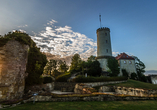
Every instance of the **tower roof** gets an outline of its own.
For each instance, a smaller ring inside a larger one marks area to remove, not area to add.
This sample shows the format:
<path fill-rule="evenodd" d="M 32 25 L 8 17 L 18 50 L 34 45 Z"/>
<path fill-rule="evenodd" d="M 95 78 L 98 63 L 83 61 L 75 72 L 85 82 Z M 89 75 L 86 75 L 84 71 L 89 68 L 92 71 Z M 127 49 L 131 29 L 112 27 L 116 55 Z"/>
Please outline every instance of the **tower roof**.
<path fill-rule="evenodd" d="M 136 60 L 134 58 L 130 56 L 125 53 L 121 53 L 120 55 L 116 56 L 117 61 L 118 60 L 121 59 L 125 59 Z"/>

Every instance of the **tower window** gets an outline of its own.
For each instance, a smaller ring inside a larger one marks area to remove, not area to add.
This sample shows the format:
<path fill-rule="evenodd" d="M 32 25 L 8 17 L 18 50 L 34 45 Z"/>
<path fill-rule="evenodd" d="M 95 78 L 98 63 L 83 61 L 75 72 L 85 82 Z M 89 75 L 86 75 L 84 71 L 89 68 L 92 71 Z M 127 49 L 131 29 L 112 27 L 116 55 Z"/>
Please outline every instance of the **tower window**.
<path fill-rule="evenodd" d="M 107 33 L 105 33 L 105 36 L 107 36 Z"/>
<path fill-rule="evenodd" d="M 106 42 L 107 43 L 108 43 L 107 39 Z"/>
<path fill-rule="evenodd" d="M 108 49 L 106 49 L 107 54 L 108 53 Z"/>

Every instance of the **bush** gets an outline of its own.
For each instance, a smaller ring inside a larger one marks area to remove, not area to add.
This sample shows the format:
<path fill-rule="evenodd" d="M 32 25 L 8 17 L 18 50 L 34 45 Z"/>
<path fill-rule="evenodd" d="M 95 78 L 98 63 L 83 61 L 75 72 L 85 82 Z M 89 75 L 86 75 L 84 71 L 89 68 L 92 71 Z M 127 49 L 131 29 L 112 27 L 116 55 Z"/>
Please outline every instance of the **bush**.
<path fill-rule="evenodd" d="M 88 77 L 80 76 L 80 75 L 75 78 L 70 81 L 73 82 L 102 82 L 115 81 L 127 80 L 127 77 Z"/>
<path fill-rule="evenodd" d="M 143 82 L 147 82 L 147 79 L 145 75 L 142 75 L 141 80 Z"/>
<path fill-rule="evenodd" d="M 137 74 L 135 73 L 131 73 L 131 77 L 130 78 L 134 80 L 135 80 L 139 79 L 137 78 Z"/>
<path fill-rule="evenodd" d="M 43 82 L 44 84 L 53 82 L 54 80 L 50 77 L 46 76 L 48 77 L 43 77 Z"/>
<path fill-rule="evenodd" d="M 123 76 L 128 77 L 129 75 L 129 73 L 125 70 L 127 69 L 122 69 Z"/>
<path fill-rule="evenodd" d="M 71 76 L 71 74 L 70 73 L 66 73 L 61 75 L 60 75 L 57 77 L 56 77 L 55 81 L 58 82 L 67 82 L 67 81 Z"/>

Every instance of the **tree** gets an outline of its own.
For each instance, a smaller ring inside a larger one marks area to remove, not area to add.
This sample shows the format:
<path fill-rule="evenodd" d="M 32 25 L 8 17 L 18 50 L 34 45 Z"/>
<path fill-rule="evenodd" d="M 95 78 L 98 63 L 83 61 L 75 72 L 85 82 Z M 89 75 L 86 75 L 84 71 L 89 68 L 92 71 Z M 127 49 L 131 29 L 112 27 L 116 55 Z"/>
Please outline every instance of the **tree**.
<path fill-rule="evenodd" d="M 100 76 L 102 71 L 102 68 L 100 67 L 100 63 L 96 60 L 92 62 L 90 60 L 87 64 L 87 68 L 88 67 L 87 71 L 88 75 L 95 76 Z"/>
<path fill-rule="evenodd" d="M 60 64 L 59 69 L 60 71 L 65 73 L 66 71 L 67 73 L 68 68 L 69 68 L 65 61 L 61 61 L 60 59 Z"/>
<path fill-rule="evenodd" d="M 91 61 L 93 61 L 91 62 L 96 61 L 96 57 L 92 55 L 88 58 L 87 62 Z"/>
<path fill-rule="evenodd" d="M 107 63 L 107 65 L 111 72 L 109 75 L 112 76 L 118 76 L 118 75 L 120 71 L 119 70 L 119 66 L 118 61 L 114 58 L 108 58 Z"/>
<path fill-rule="evenodd" d="M 44 69 L 44 74 L 46 74 L 49 75 L 47 74 L 52 75 L 53 71 L 56 70 L 57 66 L 57 61 L 52 59 L 49 60 L 51 61 L 48 61 Z"/>
<path fill-rule="evenodd" d="M 145 83 L 146 79 L 143 73 L 145 72 L 144 68 L 145 70 L 145 65 L 138 57 L 134 56 L 133 57 L 135 60 L 136 69 L 138 77 L 140 81 L 144 81 Z"/>
<path fill-rule="evenodd" d="M 79 54 L 75 54 L 72 58 L 71 66 L 70 67 L 70 71 L 73 72 L 79 72 L 81 69 L 79 65 L 81 63 L 81 59 Z"/>
<path fill-rule="evenodd" d="M 137 74 L 135 73 L 131 73 L 131 77 L 130 78 L 134 80 L 137 80 Z"/>
<path fill-rule="evenodd" d="M 129 73 L 125 70 L 127 69 L 122 69 L 123 76 L 128 77 L 129 75 Z"/>

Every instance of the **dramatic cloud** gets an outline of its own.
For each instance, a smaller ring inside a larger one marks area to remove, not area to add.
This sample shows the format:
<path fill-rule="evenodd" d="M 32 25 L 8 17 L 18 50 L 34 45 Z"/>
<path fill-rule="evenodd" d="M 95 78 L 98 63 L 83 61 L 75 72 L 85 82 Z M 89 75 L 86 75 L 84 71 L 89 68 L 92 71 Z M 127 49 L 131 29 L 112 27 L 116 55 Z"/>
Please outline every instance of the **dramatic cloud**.
<path fill-rule="evenodd" d="M 88 38 L 86 35 L 76 32 L 73 31 L 71 27 L 67 26 L 62 27 L 58 26 L 54 26 L 55 22 L 56 23 L 58 22 L 56 21 L 52 19 L 52 20 L 48 22 L 46 28 L 45 26 L 45 30 L 41 31 L 41 32 L 34 36 L 31 36 L 32 38 L 41 49 L 41 51 L 46 52 L 48 52 L 54 55 L 58 55 L 62 57 L 71 56 L 75 54 L 76 53 L 80 54 L 81 58 L 85 59 L 89 57 L 91 55 L 96 55 L 97 46 L 96 41 L 93 41 L 93 39 Z"/>

